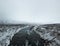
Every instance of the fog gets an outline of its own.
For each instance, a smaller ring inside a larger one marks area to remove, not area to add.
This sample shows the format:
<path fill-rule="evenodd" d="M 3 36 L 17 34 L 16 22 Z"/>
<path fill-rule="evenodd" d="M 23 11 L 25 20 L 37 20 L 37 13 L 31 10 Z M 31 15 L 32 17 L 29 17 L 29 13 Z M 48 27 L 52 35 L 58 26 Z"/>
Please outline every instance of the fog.
<path fill-rule="evenodd" d="M 42 24 L 56 23 L 60 23 L 60 0 L 0 0 L 0 23 L 1 21 L 6 22 L 7 21 L 9 23 L 23 23 L 21 22 L 26 23 L 24 22 L 29 23 L 35 23 L 39 24 L 37 23 Z"/>

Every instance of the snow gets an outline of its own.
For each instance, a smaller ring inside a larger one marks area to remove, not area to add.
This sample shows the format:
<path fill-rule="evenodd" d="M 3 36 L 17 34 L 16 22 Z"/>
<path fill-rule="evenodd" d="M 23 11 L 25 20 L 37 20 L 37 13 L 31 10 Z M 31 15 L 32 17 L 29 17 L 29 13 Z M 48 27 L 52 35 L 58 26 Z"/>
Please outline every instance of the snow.
<path fill-rule="evenodd" d="M 57 36 L 59 36 L 56 34 L 58 34 L 57 30 L 58 32 L 57 28 L 53 28 L 52 26 L 53 29 L 52 30 L 50 29 L 47 30 L 42 24 L 41 28 L 40 25 L 34 25 L 32 29 L 31 26 L 32 28 L 32 25 L 28 25 L 21 27 L 20 28 L 20 24 L 19 26 L 10 26 L 12 27 L 8 26 L 5 26 L 5 29 L 3 25 L 2 28 L 0 26 L 0 30 L 4 31 L 2 32 L 0 32 L 0 46 L 8 46 L 10 43 L 10 41 L 14 35 L 15 34 L 19 32 L 19 31 L 23 29 L 27 29 L 28 30 L 26 30 L 28 35 L 30 35 L 32 32 L 32 30 L 38 34 L 39 35 L 41 35 L 39 36 L 45 40 L 53 42 L 49 44 L 52 46 L 53 46 L 57 45 L 56 46 L 60 45 L 60 41 Z M 26 46 L 27 46 L 28 42 L 26 39 Z M 38 28 L 39 29 L 40 28 L 39 32 L 37 29 Z M 29 29 L 29 28 L 31 28 L 31 32 Z M 38 44 L 38 40 L 37 43 L 35 44 Z M 47 25 L 47 27 L 48 27 L 48 26 Z M 54 27 L 55 27 L 55 26 L 54 25 Z M 56 27 L 57 27 L 57 26 L 56 25 Z M 8 28 L 7 29 L 7 27 L 8 27 Z M 3 30 L 4 29 L 6 30 Z M 41 31 L 42 31 L 42 32 L 41 33 Z M 43 34 L 43 32 L 44 32 L 44 33 Z"/>

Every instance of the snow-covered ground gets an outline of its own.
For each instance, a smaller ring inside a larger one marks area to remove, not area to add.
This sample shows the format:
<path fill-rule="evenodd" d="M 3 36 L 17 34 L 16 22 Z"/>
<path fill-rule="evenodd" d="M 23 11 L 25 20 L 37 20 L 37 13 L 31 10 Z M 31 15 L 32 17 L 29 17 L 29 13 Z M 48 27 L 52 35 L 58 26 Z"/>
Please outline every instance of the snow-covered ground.
<path fill-rule="evenodd" d="M 30 35 L 33 31 L 37 34 L 41 36 L 40 37 L 47 41 L 49 41 L 48 46 L 60 46 L 60 25 L 58 24 L 53 25 L 55 24 L 48 25 L 50 24 L 46 25 L 26 25 L 21 27 L 20 25 L 16 26 L 11 26 L 13 25 L 9 26 L 7 26 L 3 25 L 5 26 L 0 26 L 0 46 L 8 46 L 10 43 L 10 39 L 11 41 L 14 35 L 15 34 L 21 31 L 22 31 L 22 29 L 26 30 L 27 34 Z M 28 43 L 26 39 L 26 46 L 27 46 Z M 44 42 L 45 46 L 47 46 L 46 43 L 45 44 Z M 30 28 L 30 29 L 29 30 L 29 28 Z"/>

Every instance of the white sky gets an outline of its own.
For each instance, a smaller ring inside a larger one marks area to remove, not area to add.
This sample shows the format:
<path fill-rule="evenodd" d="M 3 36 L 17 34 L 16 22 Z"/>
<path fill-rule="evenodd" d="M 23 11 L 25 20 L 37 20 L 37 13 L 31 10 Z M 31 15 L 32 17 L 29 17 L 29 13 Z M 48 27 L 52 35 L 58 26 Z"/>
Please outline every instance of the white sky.
<path fill-rule="evenodd" d="M 20 23 L 22 22 L 35 23 L 41 23 L 45 24 L 50 23 L 60 23 L 60 0 L 0 0 L 0 20 L 7 21 L 9 22 L 10 20 L 10 22 L 13 21 Z"/>

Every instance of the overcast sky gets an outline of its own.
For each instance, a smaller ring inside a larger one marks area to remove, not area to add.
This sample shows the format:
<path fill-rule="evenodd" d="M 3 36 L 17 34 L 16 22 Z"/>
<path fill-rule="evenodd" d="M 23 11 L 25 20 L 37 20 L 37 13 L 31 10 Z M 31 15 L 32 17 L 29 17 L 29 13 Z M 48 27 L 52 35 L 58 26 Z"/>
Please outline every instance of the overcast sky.
<path fill-rule="evenodd" d="M 20 23 L 22 22 L 33 23 L 39 23 L 40 25 L 40 23 L 44 24 L 51 23 L 60 23 L 60 0 L 0 0 L 0 21 L 3 20 L 1 21 L 6 21 L 10 22 L 8 21 L 12 22 L 12 21 Z"/>

